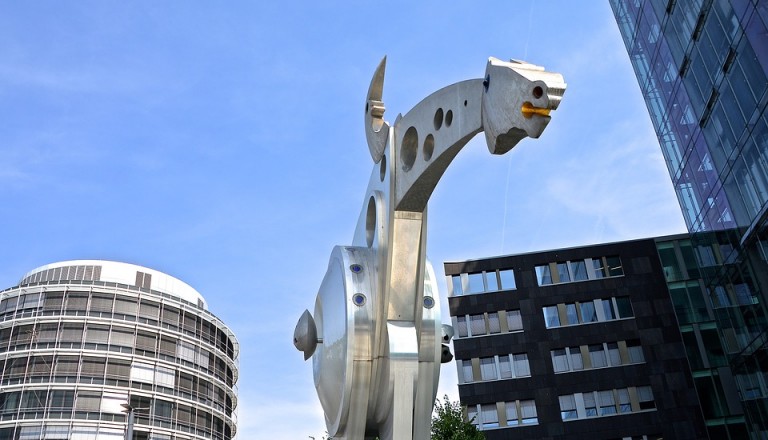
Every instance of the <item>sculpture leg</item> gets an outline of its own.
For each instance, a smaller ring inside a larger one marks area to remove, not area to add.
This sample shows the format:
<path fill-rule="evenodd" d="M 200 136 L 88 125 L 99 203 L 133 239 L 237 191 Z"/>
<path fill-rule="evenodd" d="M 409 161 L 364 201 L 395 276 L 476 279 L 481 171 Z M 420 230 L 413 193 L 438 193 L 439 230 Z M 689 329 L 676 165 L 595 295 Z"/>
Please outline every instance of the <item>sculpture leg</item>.
<path fill-rule="evenodd" d="M 389 344 L 389 367 L 393 396 L 388 418 L 380 431 L 382 440 L 413 440 L 413 424 L 414 396 L 418 372 L 418 348 L 415 327 L 412 322 L 398 321 L 389 321 L 387 325 Z"/>

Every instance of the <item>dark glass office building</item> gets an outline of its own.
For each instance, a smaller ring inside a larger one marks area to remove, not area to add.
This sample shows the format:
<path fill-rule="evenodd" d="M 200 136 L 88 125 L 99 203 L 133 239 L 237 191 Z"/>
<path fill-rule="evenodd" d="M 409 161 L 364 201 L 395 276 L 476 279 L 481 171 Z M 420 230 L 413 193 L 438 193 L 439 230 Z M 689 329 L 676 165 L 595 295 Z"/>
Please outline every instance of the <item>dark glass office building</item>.
<path fill-rule="evenodd" d="M 621 242 L 444 264 L 450 290 L 449 305 L 455 331 L 454 347 L 459 381 L 459 396 L 468 416 L 489 439 L 562 439 L 707 439 L 709 422 L 726 418 L 731 410 L 738 414 L 740 405 L 731 379 L 723 387 L 712 376 L 730 376 L 717 335 L 710 341 L 714 311 L 704 300 L 704 289 L 692 257 L 693 248 L 687 236 Z M 703 411 L 701 400 L 717 409 Z"/>
<path fill-rule="evenodd" d="M 768 298 L 768 159 L 768 0 L 610 0 L 615 16 L 654 126 L 691 236 L 692 246 L 706 289 L 707 300 L 713 308 L 717 330 L 727 363 L 734 375 L 750 438 L 768 438 L 768 374 L 766 302 Z M 725 436 L 742 439 L 725 427 Z"/>

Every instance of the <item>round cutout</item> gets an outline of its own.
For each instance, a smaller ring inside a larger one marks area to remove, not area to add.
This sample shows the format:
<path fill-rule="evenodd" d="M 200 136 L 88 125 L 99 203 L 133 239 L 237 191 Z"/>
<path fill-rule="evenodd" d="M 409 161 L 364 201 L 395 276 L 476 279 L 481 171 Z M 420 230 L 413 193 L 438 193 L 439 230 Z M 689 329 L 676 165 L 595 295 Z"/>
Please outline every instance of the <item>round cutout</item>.
<path fill-rule="evenodd" d="M 401 143 L 400 156 L 403 171 L 409 171 L 413 166 L 417 157 L 418 145 L 418 134 L 415 127 L 411 126 L 406 130 Z"/>
<path fill-rule="evenodd" d="M 433 155 L 434 149 L 434 136 L 430 133 L 425 138 L 422 150 L 423 157 L 425 161 L 429 161 Z"/>

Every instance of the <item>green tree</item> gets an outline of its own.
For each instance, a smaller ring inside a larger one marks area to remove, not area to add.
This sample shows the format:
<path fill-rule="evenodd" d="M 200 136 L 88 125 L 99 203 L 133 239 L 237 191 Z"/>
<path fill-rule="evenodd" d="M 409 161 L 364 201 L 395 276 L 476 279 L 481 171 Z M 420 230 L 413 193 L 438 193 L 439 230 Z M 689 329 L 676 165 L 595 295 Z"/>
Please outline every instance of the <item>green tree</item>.
<path fill-rule="evenodd" d="M 431 435 L 431 440 L 484 440 L 485 436 L 472 424 L 464 420 L 462 408 L 458 402 L 451 402 L 446 394 L 442 402 L 438 399 L 435 406 L 435 412 L 432 418 Z"/>

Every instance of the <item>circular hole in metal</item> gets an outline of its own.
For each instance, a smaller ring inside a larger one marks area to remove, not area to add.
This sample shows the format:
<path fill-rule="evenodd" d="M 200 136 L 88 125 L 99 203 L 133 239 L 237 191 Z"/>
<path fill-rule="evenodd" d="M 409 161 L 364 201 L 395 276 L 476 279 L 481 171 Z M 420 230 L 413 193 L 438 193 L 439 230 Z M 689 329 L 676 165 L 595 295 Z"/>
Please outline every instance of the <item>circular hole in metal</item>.
<path fill-rule="evenodd" d="M 366 215 L 366 239 L 367 245 L 370 249 L 374 241 L 376 228 L 376 207 L 375 198 L 371 196 L 368 203 Z"/>
<path fill-rule="evenodd" d="M 361 265 L 357 264 L 354 264 L 350 265 L 350 270 L 354 273 L 361 273 L 363 269 Z"/>
<path fill-rule="evenodd" d="M 425 296 L 423 299 L 424 307 L 428 309 L 430 309 L 434 307 L 435 303 L 435 301 L 433 297 Z"/>
<path fill-rule="evenodd" d="M 438 108 L 436 112 L 435 111 L 434 119 L 433 121 L 435 130 L 439 130 L 442 126 L 443 122 L 444 113 L 442 108 Z"/>
<path fill-rule="evenodd" d="M 382 156 L 380 163 L 380 181 L 384 181 L 386 174 L 386 156 Z"/>
<path fill-rule="evenodd" d="M 537 86 L 533 88 L 532 93 L 533 97 L 537 99 L 542 97 L 543 95 L 543 89 L 541 86 Z"/>
<path fill-rule="evenodd" d="M 466 100 L 464 100 L 464 106 L 466 107 L 468 105 L 468 101 Z"/>
<path fill-rule="evenodd" d="M 427 135 L 424 141 L 423 147 L 422 149 L 423 157 L 425 161 L 429 161 L 431 158 L 434 151 L 434 137 L 431 133 Z"/>
<path fill-rule="evenodd" d="M 452 123 L 453 118 L 453 114 L 452 110 L 448 110 L 445 116 L 445 123 L 446 127 L 450 127 Z"/>
<path fill-rule="evenodd" d="M 366 296 L 360 293 L 357 293 L 353 295 L 352 300 L 355 305 L 359 307 L 363 306 L 366 302 Z"/>
<path fill-rule="evenodd" d="M 412 168 L 416 158 L 418 149 L 418 134 L 415 127 L 411 126 L 406 131 L 403 137 L 401 145 L 400 155 L 403 171 L 408 171 Z"/>

